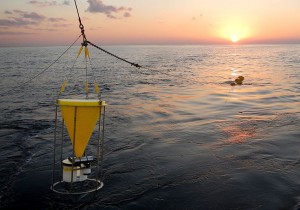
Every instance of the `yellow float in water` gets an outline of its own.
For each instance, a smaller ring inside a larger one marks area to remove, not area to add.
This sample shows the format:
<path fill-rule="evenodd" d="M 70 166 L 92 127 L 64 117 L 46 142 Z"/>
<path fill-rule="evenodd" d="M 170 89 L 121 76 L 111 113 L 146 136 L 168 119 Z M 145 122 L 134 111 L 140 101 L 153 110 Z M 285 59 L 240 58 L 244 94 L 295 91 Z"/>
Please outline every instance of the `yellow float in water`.
<path fill-rule="evenodd" d="M 242 85 L 243 83 L 243 81 L 238 78 L 236 80 L 235 78 L 235 83 L 238 85 Z"/>
<path fill-rule="evenodd" d="M 243 82 L 245 78 L 242 76 L 238 76 L 235 80 L 235 81 L 230 83 L 231 86 L 239 85 L 243 85 Z"/>
<path fill-rule="evenodd" d="M 244 79 L 244 77 L 242 76 L 238 76 L 238 79 L 241 81 L 245 80 Z"/>

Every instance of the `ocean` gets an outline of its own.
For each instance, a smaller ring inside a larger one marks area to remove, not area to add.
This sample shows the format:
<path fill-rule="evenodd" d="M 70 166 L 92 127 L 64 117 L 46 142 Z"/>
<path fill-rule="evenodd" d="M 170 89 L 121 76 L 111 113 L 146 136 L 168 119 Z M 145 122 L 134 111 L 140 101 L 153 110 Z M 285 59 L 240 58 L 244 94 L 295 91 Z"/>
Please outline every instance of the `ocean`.
<path fill-rule="evenodd" d="M 248 209 L 263 210 L 300 209 L 300 45 L 230 45 L 140 46 L 103 46 L 106 50 L 147 68 L 135 68 L 90 46 L 91 63 L 86 64 L 82 55 L 75 63 L 78 46 L 71 48 L 61 59 L 42 74 L 31 80 L 51 64 L 68 47 L 24 47 L 0 48 L 1 99 L 0 138 L 0 195 L 1 209 L 200 209 L 227 210 Z M 103 177 L 104 187 L 89 198 L 57 195 L 50 190 L 51 180 L 55 109 L 56 98 L 65 77 L 69 79 L 69 87 L 77 87 L 79 93 L 83 89 L 85 77 L 93 77 L 101 85 L 102 98 L 106 103 Z M 242 85 L 230 86 L 239 75 L 245 78 Z M 94 73 L 87 74 L 84 70 L 86 66 Z"/>

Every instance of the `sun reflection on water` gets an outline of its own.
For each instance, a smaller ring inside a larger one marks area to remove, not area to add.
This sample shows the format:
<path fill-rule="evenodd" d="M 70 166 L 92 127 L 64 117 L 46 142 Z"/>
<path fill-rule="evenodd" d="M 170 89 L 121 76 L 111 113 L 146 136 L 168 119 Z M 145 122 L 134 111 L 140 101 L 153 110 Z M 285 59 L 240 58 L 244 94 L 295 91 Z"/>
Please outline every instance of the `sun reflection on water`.
<path fill-rule="evenodd" d="M 226 142 L 231 143 L 242 143 L 256 136 L 257 135 L 257 131 L 256 133 L 257 128 L 251 127 L 242 127 L 243 123 L 235 123 L 237 124 L 227 126 L 222 128 L 222 130 L 225 134 L 227 136 L 226 141 Z"/>

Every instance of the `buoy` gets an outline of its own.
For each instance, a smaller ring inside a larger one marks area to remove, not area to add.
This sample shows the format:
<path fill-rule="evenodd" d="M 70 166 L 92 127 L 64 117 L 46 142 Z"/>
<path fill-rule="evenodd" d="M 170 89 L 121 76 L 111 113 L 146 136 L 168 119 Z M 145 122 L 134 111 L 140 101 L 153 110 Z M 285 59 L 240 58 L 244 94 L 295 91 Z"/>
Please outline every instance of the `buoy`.
<path fill-rule="evenodd" d="M 242 76 L 238 76 L 238 79 L 242 81 L 244 80 L 244 77 Z"/>
<path fill-rule="evenodd" d="M 242 85 L 243 81 L 239 79 L 235 79 L 235 83 L 238 85 Z"/>
<path fill-rule="evenodd" d="M 242 76 L 238 76 L 235 80 L 235 81 L 230 83 L 231 86 L 240 85 L 242 85 L 245 78 Z"/>

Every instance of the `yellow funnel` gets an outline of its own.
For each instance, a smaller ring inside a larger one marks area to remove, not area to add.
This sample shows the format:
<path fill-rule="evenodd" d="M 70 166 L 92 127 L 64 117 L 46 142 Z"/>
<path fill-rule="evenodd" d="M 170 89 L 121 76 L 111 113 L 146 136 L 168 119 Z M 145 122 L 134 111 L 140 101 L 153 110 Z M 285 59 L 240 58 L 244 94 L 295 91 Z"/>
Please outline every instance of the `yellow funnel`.
<path fill-rule="evenodd" d="M 89 100 L 67 99 L 60 99 L 56 101 L 60 107 L 63 119 L 64 119 L 72 144 L 73 142 L 74 152 L 77 157 L 82 157 L 93 131 L 100 116 L 100 111 L 101 107 L 105 105 L 104 101 L 94 100 Z"/>

